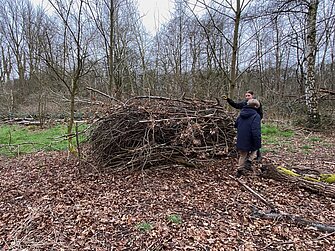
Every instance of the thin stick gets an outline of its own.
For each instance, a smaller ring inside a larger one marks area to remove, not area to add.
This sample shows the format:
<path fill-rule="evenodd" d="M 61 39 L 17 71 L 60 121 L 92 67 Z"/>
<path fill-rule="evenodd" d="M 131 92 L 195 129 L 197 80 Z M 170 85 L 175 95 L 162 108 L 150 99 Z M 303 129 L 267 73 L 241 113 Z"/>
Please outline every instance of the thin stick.
<path fill-rule="evenodd" d="M 335 235 L 335 231 L 324 235 L 317 238 L 316 240 L 320 240 L 324 239 L 333 235 Z"/>
<path fill-rule="evenodd" d="M 86 87 L 86 89 L 90 90 L 99 94 L 108 98 L 124 105 L 124 103 L 117 99 L 109 95 L 98 90 L 91 87 Z"/>
<path fill-rule="evenodd" d="M 230 177 L 236 181 L 250 192 L 257 198 L 259 199 L 266 205 L 270 208 L 272 212 L 277 212 L 277 210 L 275 206 L 271 203 L 269 202 L 263 197 L 259 194 L 253 190 L 248 186 L 238 179 L 237 179 L 234 177 L 230 175 L 228 176 Z"/>

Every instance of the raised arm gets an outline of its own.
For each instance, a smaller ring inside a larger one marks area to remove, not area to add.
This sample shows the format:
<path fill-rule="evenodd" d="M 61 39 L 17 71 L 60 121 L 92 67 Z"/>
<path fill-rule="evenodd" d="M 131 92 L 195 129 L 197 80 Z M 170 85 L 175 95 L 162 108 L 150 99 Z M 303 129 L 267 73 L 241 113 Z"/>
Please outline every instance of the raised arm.
<path fill-rule="evenodd" d="M 246 104 L 246 101 L 236 102 L 229 98 L 227 98 L 227 100 L 228 104 L 234 108 L 238 109 L 242 109 Z"/>

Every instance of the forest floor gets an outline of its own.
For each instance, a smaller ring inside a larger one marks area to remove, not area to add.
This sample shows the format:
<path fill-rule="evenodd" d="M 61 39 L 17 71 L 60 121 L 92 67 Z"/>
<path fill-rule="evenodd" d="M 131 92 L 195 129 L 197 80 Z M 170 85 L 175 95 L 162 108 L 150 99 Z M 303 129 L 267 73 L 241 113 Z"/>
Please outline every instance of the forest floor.
<path fill-rule="evenodd" d="M 264 213 L 269 211 L 266 205 L 230 176 L 235 174 L 236 158 L 232 157 L 212 161 L 195 168 L 188 168 L 179 166 L 133 171 L 113 172 L 109 170 L 100 170 L 89 164 L 79 163 L 77 159 L 71 158 L 64 152 L 42 152 L 14 158 L 0 157 L 0 250 L 170 250 L 327 250 L 335 250 L 335 233 L 322 232 L 313 227 L 299 225 L 280 219 L 270 220 L 253 217 L 252 209 L 256 208 Z M 301 217 L 311 222 L 335 226 L 335 199 L 312 193 L 291 184 L 262 178 L 256 175 L 242 176 L 239 180 L 270 202 L 282 213 Z M 297 130 L 294 137 L 270 142 L 264 141 L 264 158 L 287 168 L 295 167 L 314 168 L 331 173 L 335 173 L 335 136 Z"/>

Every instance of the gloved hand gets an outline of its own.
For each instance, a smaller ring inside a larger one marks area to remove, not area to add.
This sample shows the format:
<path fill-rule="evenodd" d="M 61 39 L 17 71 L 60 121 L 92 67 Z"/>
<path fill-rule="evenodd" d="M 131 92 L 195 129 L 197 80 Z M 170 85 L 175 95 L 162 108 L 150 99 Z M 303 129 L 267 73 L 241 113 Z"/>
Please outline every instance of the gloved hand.
<path fill-rule="evenodd" d="M 223 95 L 223 99 L 226 100 L 229 98 L 225 95 Z"/>

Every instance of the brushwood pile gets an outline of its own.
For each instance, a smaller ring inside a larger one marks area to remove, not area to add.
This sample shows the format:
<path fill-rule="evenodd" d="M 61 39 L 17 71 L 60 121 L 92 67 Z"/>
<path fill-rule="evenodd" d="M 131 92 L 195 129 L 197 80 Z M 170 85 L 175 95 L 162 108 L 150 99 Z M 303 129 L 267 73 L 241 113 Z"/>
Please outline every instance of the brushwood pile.
<path fill-rule="evenodd" d="M 234 151 L 234 140 L 236 133 L 234 127 L 234 116 L 230 113 L 216 101 L 209 101 L 190 99 L 181 100 L 159 97 L 142 98 L 138 97 L 127 101 L 121 105 L 114 105 L 93 125 L 89 137 L 91 155 L 100 166 L 124 169 L 132 168 L 132 169 L 164 166 L 165 165 L 180 163 L 193 163 L 198 160 L 203 160 L 225 156 Z"/>

